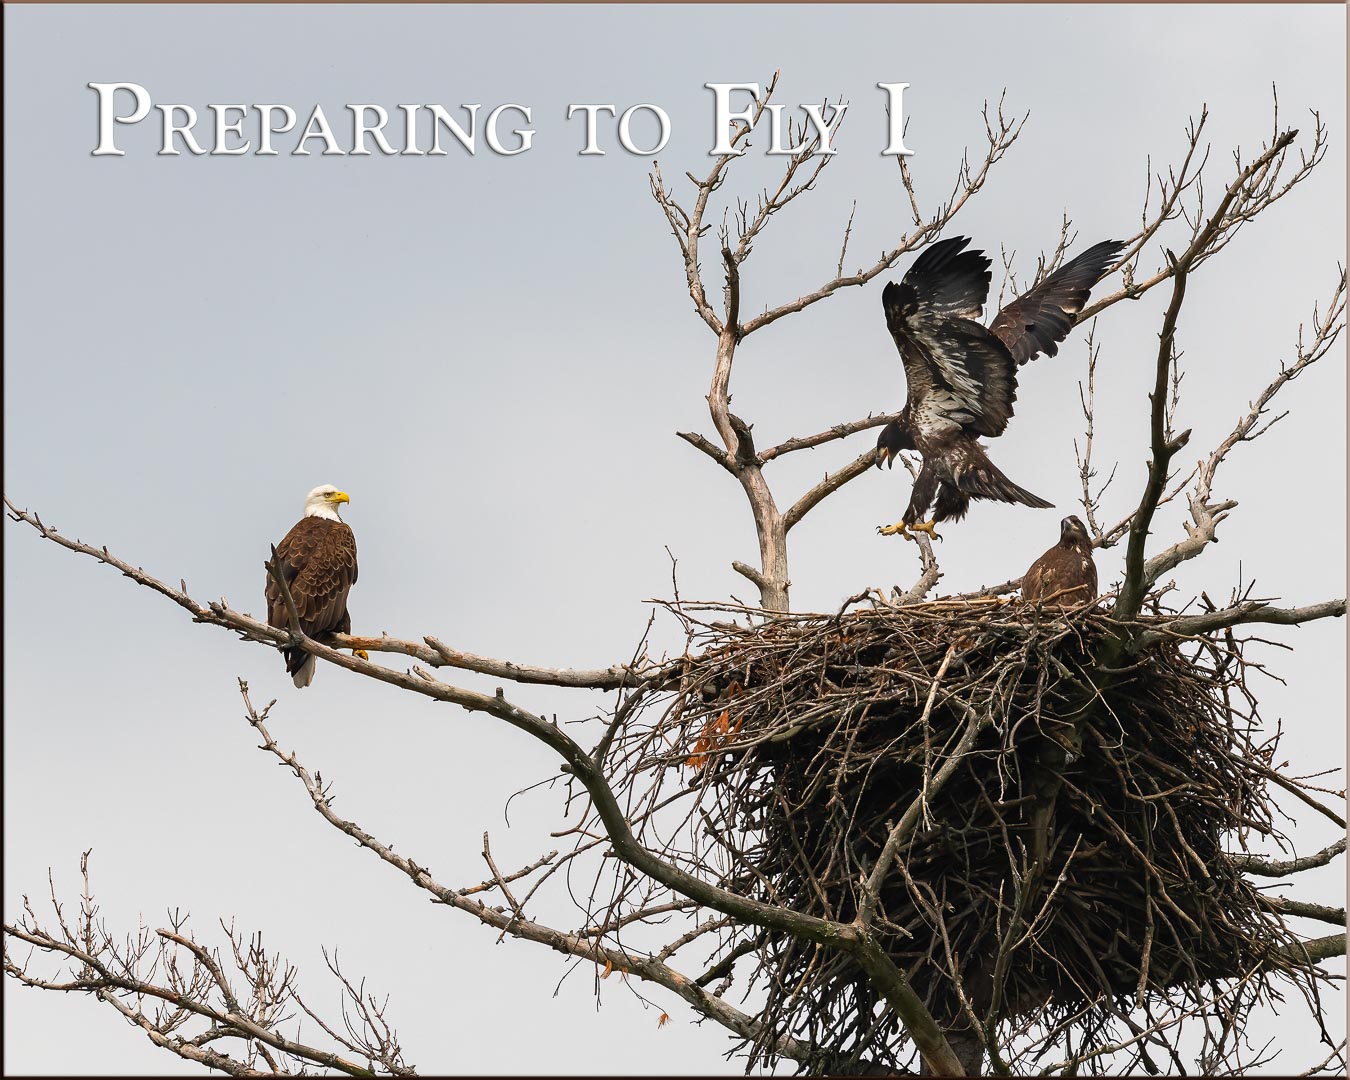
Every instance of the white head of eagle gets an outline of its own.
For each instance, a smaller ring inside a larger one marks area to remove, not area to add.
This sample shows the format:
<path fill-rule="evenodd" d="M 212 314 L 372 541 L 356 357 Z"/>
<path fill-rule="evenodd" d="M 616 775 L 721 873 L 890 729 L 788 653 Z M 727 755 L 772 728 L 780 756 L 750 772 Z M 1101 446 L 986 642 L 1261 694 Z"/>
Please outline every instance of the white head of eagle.
<path fill-rule="evenodd" d="M 347 606 L 348 595 L 357 578 L 357 551 L 352 529 L 340 518 L 339 507 L 351 501 L 347 494 L 329 483 L 313 488 L 306 496 L 303 515 L 276 547 L 276 566 L 294 603 L 300 631 L 307 638 L 320 639 L 332 633 L 350 634 L 351 622 Z M 315 657 L 298 646 L 282 648 L 288 674 L 298 689 L 309 685 L 315 673 Z M 283 591 L 272 574 L 268 573 L 265 592 L 270 626 L 291 631 L 292 617 Z"/>
<path fill-rule="evenodd" d="M 339 510 L 340 505 L 351 502 L 349 496 L 334 485 L 324 484 L 312 489 L 306 497 L 304 508 L 304 517 L 319 517 L 337 521 L 341 520 Z"/>

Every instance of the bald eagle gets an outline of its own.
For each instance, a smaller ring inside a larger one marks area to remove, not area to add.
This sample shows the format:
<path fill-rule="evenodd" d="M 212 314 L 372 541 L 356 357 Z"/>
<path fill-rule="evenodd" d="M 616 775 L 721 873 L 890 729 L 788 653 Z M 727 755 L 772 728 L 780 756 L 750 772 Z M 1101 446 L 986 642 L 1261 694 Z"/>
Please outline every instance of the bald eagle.
<path fill-rule="evenodd" d="M 316 638 L 329 633 L 350 633 L 351 622 L 347 606 L 348 595 L 358 576 L 357 553 L 353 530 L 340 518 L 339 505 L 351 502 L 348 495 L 332 485 L 320 485 L 307 494 L 302 518 L 292 527 L 275 550 L 276 565 L 289 590 L 297 611 L 300 628 L 306 636 Z M 297 688 L 307 687 L 315 676 L 315 656 L 295 647 L 282 649 L 287 671 Z M 283 591 L 269 572 L 265 585 L 269 625 L 288 631 L 292 624 Z M 365 653 L 357 649 L 356 655 L 367 658 Z"/>
<path fill-rule="evenodd" d="M 1070 608 L 1084 604 L 1096 598 L 1098 587 L 1097 571 L 1091 553 L 1091 542 L 1084 524 L 1076 515 L 1062 519 L 1060 541 L 1032 564 L 1022 579 L 1022 596 L 1025 601 L 1042 603 L 1048 607 Z"/>
<path fill-rule="evenodd" d="M 877 465 L 890 464 L 901 450 L 918 450 L 924 461 L 901 523 L 878 530 L 884 535 L 933 532 L 937 521 L 963 518 L 973 497 L 1043 508 L 1053 505 L 1010 481 L 989 459 L 976 436 L 1000 436 L 1013 412 L 1017 368 L 1043 352 L 1054 356 L 1095 286 L 1125 244 L 1113 240 L 1098 243 L 1048 276 L 1043 282 L 1005 307 L 987 329 L 978 321 L 990 287 L 990 259 L 979 250 L 964 251 L 970 238 L 956 237 L 934 243 L 921 253 L 899 284 L 887 283 L 882 296 L 887 324 L 902 357 L 908 396 L 900 416 L 879 433 Z M 918 522 L 937 498 L 932 522 Z"/>

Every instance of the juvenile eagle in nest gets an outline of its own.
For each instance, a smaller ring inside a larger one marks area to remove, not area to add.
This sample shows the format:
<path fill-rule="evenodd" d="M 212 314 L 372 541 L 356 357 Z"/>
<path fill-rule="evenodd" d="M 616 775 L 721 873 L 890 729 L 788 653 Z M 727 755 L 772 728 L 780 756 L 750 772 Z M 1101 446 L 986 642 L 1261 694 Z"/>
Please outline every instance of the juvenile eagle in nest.
<path fill-rule="evenodd" d="M 1092 556 L 1091 542 L 1083 522 L 1076 515 L 1062 519 L 1060 540 L 1033 563 L 1024 576 L 1022 582 L 1022 599 L 1031 602 L 1041 602 L 1048 607 L 1070 608 L 1084 604 L 1096 598 L 1098 590 L 1097 572 Z"/>
<path fill-rule="evenodd" d="M 934 243 L 921 253 L 899 284 L 887 283 L 882 295 L 887 324 L 902 357 L 908 396 L 899 419 L 888 424 L 879 435 L 877 465 L 890 464 L 901 450 L 917 450 L 924 460 L 902 521 L 878 530 L 885 535 L 923 531 L 933 535 L 936 522 L 964 517 L 973 497 L 1043 508 L 1053 505 L 1013 483 L 989 459 L 976 436 L 1000 436 L 1013 412 L 1017 368 L 1042 353 L 1054 356 L 1085 305 L 1093 285 L 1101 279 L 1124 243 L 1110 240 L 1094 245 L 1005 307 L 987 328 L 979 322 L 990 284 L 990 259 L 979 250 L 964 251 L 970 238 L 956 237 Z M 932 521 L 919 521 L 937 497 Z"/>
<path fill-rule="evenodd" d="M 329 633 L 350 633 L 351 622 L 347 606 L 348 595 L 358 576 L 357 553 L 353 530 L 340 518 L 339 505 L 350 502 L 349 496 L 332 485 L 320 485 L 306 495 L 304 514 L 275 548 L 275 566 L 285 581 L 296 608 L 300 629 L 307 637 L 316 638 Z M 297 688 L 309 686 L 314 676 L 316 658 L 298 647 L 283 648 L 286 668 Z M 269 625 L 284 630 L 291 629 L 291 619 L 286 600 L 271 572 L 265 581 Z M 354 653 L 364 659 L 368 658 L 362 650 Z"/>

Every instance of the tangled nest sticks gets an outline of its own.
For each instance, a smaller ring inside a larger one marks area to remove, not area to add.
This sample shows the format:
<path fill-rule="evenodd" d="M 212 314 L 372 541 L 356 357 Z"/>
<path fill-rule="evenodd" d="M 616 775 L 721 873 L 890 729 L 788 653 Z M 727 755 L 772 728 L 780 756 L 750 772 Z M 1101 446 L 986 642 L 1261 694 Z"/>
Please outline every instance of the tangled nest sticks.
<path fill-rule="evenodd" d="M 1104 672 L 1100 661 L 1120 627 L 1098 608 L 1062 613 L 988 601 L 935 601 L 845 614 L 787 616 L 760 623 L 702 620 L 680 608 L 691 642 L 679 684 L 639 691 L 610 753 L 609 768 L 644 843 L 725 888 L 827 919 L 850 923 L 868 901 L 863 890 L 889 840 L 895 855 L 876 891 L 872 931 L 947 1029 L 1026 1021 L 1046 1031 L 1065 1019 L 1105 1040 L 1135 1006 L 1188 1006 L 1214 1000 L 1216 979 L 1263 986 L 1277 972 L 1312 983 L 1312 967 L 1296 958 L 1295 937 L 1224 854 L 1224 839 L 1255 832 L 1279 838 L 1266 789 L 1276 739 L 1259 740 L 1256 702 L 1246 687 L 1241 644 L 1229 634 L 1160 642 Z M 794 938 L 728 922 L 718 943 L 723 955 L 754 955 L 754 983 L 766 988 L 763 1035 L 751 1048 L 750 1065 L 773 1058 L 773 1040 L 788 1032 L 825 1049 L 835 1070 L 860 1060 L 895 1068 L 912 1047 L 849 957 Z M 608 921 L 621 918 L 626 893 L 618 891 Z"/>

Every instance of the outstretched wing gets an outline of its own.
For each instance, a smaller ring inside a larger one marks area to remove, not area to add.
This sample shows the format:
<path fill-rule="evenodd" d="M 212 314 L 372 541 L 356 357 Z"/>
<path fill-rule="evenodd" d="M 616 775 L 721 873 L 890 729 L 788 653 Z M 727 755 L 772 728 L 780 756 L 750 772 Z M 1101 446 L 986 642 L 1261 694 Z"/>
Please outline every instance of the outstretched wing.
<path fill-rule="evenodd" d="M 990 261 L 981 251 L 965 251 L 969 238 L 956 237 L 933 244 L 920 255 L 899 284 L 889 282 L 882 295 L 887 324 L 901 354 L 908 386 L 908 407 L 911 419 L 920 429 L 930 433 L 954 426 L 989 437 L 1004 431 L 1015 399 L 1015 362 L 1002 342 L 978 322 L 990 283 Z"/>
<path fill-rule="evenodd" d="M 1005 307 L 994 320 L 989 329 L 1009 350 L 1020 367 L 1042 353 L 1053 357 L 1075 323 L 1077 314 L 1084 308 L 1092 288 L 1104 275 L 1115 257 L 1126 245 L 1118 241 L 1104 241 L 1095 245 L 1058 269 L 1037 286 Z"/>
<path fill-rule="evenodd" d="M 351 529 L 344 523 L 316 517 L 304 517 L 296 524 L 277 547 L 278 566 L 286 581 L 296 606 L 301 628 L 307 635 L 314 636 L 338 630 L 349 623 L 347 608 L 348 595 L 357 578 L 356 544 Z M 285 628 L 290 625 L 289 614 L 281 592 L 269 574 L 266 589 L 271 625 Z"/>

